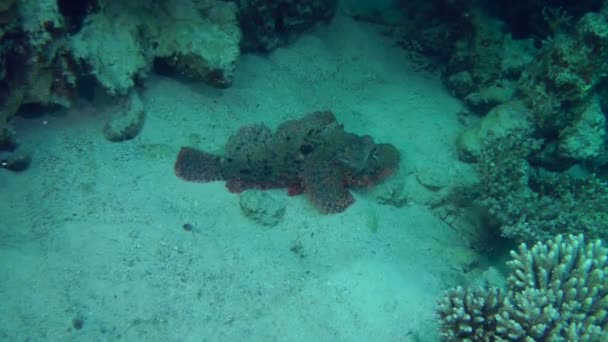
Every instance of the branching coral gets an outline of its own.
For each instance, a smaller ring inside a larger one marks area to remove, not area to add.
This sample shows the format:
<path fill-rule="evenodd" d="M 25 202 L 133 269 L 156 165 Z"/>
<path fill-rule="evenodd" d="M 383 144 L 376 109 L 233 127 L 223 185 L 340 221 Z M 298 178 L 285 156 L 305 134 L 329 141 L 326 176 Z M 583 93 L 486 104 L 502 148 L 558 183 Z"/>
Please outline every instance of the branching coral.
<path fill-rule="evenodd" d="M 439 302 L 438 312 L 441 323 L 441 336 L 448 341 L 605 341 L 608 337 L 608 249 L 603 247 L 600 240 L 587 243 L 582 235 L 566 237 L 560 235 L 545 243 L 539 242 L 530 249 L 523 243 L 518 250 L 510 252 L 514 260 L 507 262 L 510 270 L 506 289 L 490 288 L 471 290 L 460 288 L 449 290 Z"/>

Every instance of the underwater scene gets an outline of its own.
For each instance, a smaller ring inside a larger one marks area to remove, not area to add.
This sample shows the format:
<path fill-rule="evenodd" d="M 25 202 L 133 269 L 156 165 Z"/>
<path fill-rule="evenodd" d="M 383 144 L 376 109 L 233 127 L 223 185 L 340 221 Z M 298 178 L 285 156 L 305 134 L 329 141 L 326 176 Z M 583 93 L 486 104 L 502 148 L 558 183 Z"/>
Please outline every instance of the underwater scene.
<path fill-rule="evenodd" d="M 608 341 L 608 1 L 353 0 L 0 0 L 0 341 Z"/>

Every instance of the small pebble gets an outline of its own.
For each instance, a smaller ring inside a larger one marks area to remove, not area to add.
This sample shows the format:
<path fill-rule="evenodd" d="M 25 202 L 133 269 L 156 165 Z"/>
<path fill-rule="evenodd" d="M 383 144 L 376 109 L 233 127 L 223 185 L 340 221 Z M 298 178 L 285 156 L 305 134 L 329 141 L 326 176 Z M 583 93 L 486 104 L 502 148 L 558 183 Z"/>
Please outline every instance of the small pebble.
<path fill-rule="evenodd" d="M 83 319 L 78 317 L 79 318 L 74 318 L 72 321 L 72 326 L 77 330 L 78 330 L 82 329 L 84 324 L 84 320 Z"/>

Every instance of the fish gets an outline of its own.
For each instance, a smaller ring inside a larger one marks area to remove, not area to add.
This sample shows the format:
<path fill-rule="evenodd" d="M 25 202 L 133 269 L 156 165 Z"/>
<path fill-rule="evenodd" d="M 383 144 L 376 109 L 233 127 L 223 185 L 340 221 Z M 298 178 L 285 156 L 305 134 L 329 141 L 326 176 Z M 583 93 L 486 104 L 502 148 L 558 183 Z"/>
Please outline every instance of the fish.
<path fill-rule="evenodd" d="M 225 181 L 227 189 L 233 193 L 239 193 L 251 189 L 264 190 L 282 188 L 286 188 L 289 195 L 305 194 L 316 208 L 323 214 L 332 214 L 344 212 L 355 200 L 349 189 L 368 188 L 378 184 L 391 175 L 398 169 L 401 157 L 400 153 L 396 147 L 390 144 L 377 144 L 370 135 L 358 135 L 345 131 L 343 125 L 337 122 L 335 115 L 330 111 L 317 111 L 305 115 L 301 118 L 287 121 L 279 125 L 274 132 L 264 124 L 254 124 L 243 126 L 234 134 L 229 137 L 221 154 L 214 154 L 191 147 L 181 147 L 174 165 L 175 175 L 186 181 L 203 183 L 219 181 Z"/>

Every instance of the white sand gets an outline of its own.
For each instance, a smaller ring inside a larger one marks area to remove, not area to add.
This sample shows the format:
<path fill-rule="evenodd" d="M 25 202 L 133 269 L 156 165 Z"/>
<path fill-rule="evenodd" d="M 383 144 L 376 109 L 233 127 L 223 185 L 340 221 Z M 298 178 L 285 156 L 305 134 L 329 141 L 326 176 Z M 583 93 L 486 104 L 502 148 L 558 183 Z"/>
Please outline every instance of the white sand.
<path fill-rule="evenodd" d="M 148 112 L 144 131 L 132 141 L 112 144 L 100 132 L 107 115 L 85 103 L 66 114 L 18 121 L 20 136 L 25 146 L 35 150 L 32 168 L 20 174 L 0 170 L 0 243 L 1 273 L 0 340 L 65 341 L 69 340 L 98 341 L 435 341 L 437 336 L 434 313 L 436 296 L 463 277 L 460 269 L 472 256 L 461 236 L 436 217 L 412 189 L 408 206 L 397 208 L 378 204 L 368 194 L 356 193 L 357 203 L 341 215 L 321 216 L 303 196 L 289 197 L 282 191 L 276 191 L 287 205 L 286 215 L 278 227 L 264 228 L 241 216 L 237 195 L 229 193 L 222 183 L 200 184 L 183 182 L 174 176 L 172 166 L 179 147 L 185 144 L 216 152 L 231 133 L 244 124 L 263 121 L 271 128 L 286 120 L 317 109 L 331 109 L 350 132 L 370 134 L 378 141 L 393 143 L 403 152 L 405 173 L 415 182 L 416 177 L 439 178 L 439 183 L 454 184 L 471 172 L 471 167 L 457 161 L 454 140 L 461 129 L 455 117 L 461 105 L 446 92 L 437 76 L 413 72 L 403 52 L 379 35 L 374 28 L 339 17 L 331 24 L 266 57 L 250 55 L 241 58 L 233 87 L 223 90 L 161 77 L 150 77 L 142 94 Z M 75 316 L 85 320 L 81 330 L 71 327 Z M 184 222 L 194 225 L 192 233 L 182 230 Z M 301 254 L 290 250 L 300 244 Z"/>

